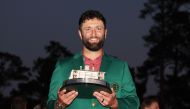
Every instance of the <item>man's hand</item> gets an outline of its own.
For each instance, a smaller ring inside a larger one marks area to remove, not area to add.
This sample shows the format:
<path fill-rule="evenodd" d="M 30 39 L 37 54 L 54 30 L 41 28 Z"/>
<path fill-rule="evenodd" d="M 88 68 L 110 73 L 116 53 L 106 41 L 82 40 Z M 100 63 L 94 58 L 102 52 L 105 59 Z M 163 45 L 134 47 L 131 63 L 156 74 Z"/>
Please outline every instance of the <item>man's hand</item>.
<path fill-rule="evenodd" d="M 95 96 L 100 103 L 104 106 L 106 107 L 110 107 L 112 109 L 117 109 L 118 107 L 118 102 L 116 98 L 116 95 L 113 89 L 112 90 L 112 94 L 110 94 L 106 92 L 102 91 L 98 92 L 94 92 L 93 95 L 94 96 Z"/>
<path fill-rule="evenodd" d="M 77 97 L 78 93 L 79 92 L 73 91 L 75 90 L 68 92 L 67 93 L 65 89 L 61 91 L 58 91 L 58 99 L 57 99 L 59 103 L 65 106 L 65 107 L 71 104 L 72 101 Z"/>

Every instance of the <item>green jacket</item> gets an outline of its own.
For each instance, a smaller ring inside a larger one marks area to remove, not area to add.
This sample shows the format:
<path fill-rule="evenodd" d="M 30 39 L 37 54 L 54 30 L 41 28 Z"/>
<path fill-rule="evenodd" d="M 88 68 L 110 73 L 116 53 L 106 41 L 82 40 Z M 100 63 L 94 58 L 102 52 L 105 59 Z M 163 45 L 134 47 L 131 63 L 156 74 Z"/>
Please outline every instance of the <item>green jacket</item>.
<path fill-rule="evenodd" d="M 139 107 L 139 101 L 138 97 L 136 93 L 136 89 L 132 78 L 128 67 L 127 62 L 123 61 L 111 56 L 104 54 L 101 65 L 100 70 L 101 71 L 106 72 L 104 80 L 110 83 L 111 84 L 115 84 L 116 87 L 117 85 L 116 96 L 118 101 L 119 109 L 138 109 Z M 74 69 L 80 69 L 80 66 L 84 66 L 83 58 L 81 54 L 82 53 L 79 53 L 70 58 L 66 58 L 58 60 L 57 64 L 52 76 L 50 86 L 47 105 L 48 103 L 48 109 L 52 109 L 54 108 L 54 104 L 57 98 L 57 94 L 58 90 L 62 85 L 63 81 L 68 79 L 70 75 L 71 70 Z M 89 99 L 76 98 L 67 108 L 68 109 L 110 109 L 102 106 L 95 98 Z"/>

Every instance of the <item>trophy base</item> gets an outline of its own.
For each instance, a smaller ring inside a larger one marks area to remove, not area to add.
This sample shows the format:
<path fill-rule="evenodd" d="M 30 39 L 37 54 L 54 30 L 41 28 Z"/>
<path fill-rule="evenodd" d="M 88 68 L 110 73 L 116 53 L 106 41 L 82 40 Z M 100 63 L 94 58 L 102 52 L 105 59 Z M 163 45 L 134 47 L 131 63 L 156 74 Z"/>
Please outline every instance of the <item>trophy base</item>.
<path fill-rule="evenodd" d="M 105 82 L 107 81 L 102 80 L 87 78 L 89 79 L 85 78 L 87 79 L 83 78 L 79 78 L 75 79 L 70 79 L 63 82 L 63 85 L 60 90 L 66 89 L 67 92 L 74 90 L 78 92 L 78 96 L 76 97 L 83 98 L 93 98 L 94 96 L 93 97 L 93 92 L 98 91 L 96 92 L 104 91 L 110 93 L 112 93 L 112 91 L 111 91 L 109 83 Z"/>

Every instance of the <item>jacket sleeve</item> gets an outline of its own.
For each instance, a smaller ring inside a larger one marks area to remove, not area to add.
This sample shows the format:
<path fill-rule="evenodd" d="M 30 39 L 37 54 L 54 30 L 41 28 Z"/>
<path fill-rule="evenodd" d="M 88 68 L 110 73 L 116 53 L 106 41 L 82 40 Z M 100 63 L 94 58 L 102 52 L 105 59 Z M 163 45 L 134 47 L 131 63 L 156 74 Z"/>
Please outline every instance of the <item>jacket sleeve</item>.
<path fill-rule="evenodd" d="M 54 108 L 54 104 L 57 99 L 57 93 L 59 89 L 62 85 L 62 83 L 65 77 L 64 76 L 64 72 L 63 68 L 64 69 L 62 64 L 61 64 L 59 60 L 56 64 L 55 70 L 53 72 L 52 76 L 49 90 L 48 99 L 47 103 L 48 109 L 52 109 Z"/>
<path fill-rule="evenodd" d="M 139 109 L 139 104 L 140 106 L 138 95 L 137 97 L 135 85 L 132 78 L 131 74 L 128 67 L 128 63 L 127 65 L 126 61 L 123 67 L 123 74 L 122 78 L 123 76 L 122 81 L 121 94 L 122 98 L 119 98 L 118 101 L 119 109 Z"/>

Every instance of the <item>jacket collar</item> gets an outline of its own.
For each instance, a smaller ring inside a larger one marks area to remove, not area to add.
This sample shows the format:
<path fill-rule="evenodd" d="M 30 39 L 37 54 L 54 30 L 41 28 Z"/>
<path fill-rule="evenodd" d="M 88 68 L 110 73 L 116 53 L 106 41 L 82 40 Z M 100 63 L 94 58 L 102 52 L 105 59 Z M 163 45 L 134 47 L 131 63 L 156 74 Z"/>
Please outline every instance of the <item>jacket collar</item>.
<path fill-rule="evenodd" d="M 83 69 L 84 67 L 84 63 L 83 59 L 82 52 L 75 54 L 73 58 L 73 69 L 80 69 L 80 67 L 81 65 Z M 107 71 L 111 63 L 111 61 L 109 57 L 105 52 L 104 55 L 103 55 L 101 64 L 100 71 L 105 72 Z"/>

